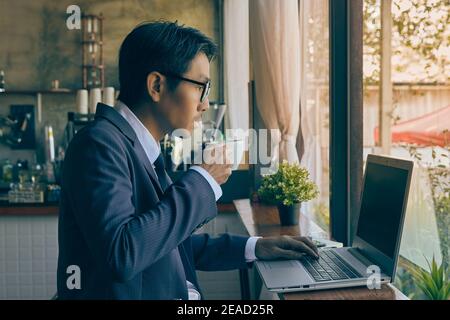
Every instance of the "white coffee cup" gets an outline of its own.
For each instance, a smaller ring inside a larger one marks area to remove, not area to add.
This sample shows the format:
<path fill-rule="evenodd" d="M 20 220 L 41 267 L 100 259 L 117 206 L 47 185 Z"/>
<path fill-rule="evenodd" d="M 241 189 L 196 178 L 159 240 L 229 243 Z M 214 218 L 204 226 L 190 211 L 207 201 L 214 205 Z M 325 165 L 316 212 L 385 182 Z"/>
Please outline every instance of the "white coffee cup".
<path fill-rule="evenodd" d="M 216 141 L 210 141 L 212 142 L 208 142 L 204 143 L 204 148 L 199 150 L 202 152 L 202 161 L 207 164 L 224 164 L 225 162 L 225 156 L 220 153 L 223 152 L 224 143 Z"/>
<path fill-rule="evenodd" d="M 103 91 L 103 103 L 109 106 L 114 106 L 115 102 L 115 91 L 114 87 L 105 87 Z"/>
<path fill-rule="evenodd" d="M 205 148 L 203 152 L 203 159 L 206 163 L 213 162 L 222 161 L 225 163 L 232 164 L 232 170 L 237 170 L 243 158 L 244 153 L 245 149 L 245 144 L 243 139 L 237 139 L 233 140 L 228 140 L 224 142 L 209 142 L 205 144 Z M 212 156 L 213 150 L 222 150 L 225 145 L 226 155 L 219 156 Z"/>
<path fill-rule="evenodd" d="M 88 90 L 82 89 L 77 91 L 76 100 L 76 109 L 77 113 L 83 114 L 87 114 L 89 113 L 88 106 Z"/>
<path fill-rule="evenodd" d="M 239 166 L 242 161 L 245 149 L 245 144 L 243 139 L 229 139 L 231 140 L 226 140 L 225 144 L 228 152 L 231 153 L 231 162 L 233 165 L 232 170 L 237 170 Z"/>
<path fill-rule="evenodd" d="M 89 103 L 89 109 L 90 113 L 95 114 L 96 112 L 97 104 L 101 102 L 102 102 L 102 93 L 100 88 L 94 88 L 90 90 Z"/>

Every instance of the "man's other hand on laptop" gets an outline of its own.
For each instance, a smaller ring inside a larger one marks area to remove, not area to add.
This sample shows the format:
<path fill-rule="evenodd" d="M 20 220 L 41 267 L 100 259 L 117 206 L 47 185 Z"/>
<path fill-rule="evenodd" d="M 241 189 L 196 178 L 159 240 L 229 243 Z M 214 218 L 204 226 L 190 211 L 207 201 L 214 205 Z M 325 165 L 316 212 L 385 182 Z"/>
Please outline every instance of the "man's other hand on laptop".
<path fill-rule="evenodd" d="M 286 259 L 297 260 L 302 258 L 305 254 L 313 257 L 318 258 L 318 251 L 312 240 L 306 237 L 277 236 L 279 237 L 267 237 L 258 239 L 255 248 L 255 255 L 260 260 L 267 260 Z"/>

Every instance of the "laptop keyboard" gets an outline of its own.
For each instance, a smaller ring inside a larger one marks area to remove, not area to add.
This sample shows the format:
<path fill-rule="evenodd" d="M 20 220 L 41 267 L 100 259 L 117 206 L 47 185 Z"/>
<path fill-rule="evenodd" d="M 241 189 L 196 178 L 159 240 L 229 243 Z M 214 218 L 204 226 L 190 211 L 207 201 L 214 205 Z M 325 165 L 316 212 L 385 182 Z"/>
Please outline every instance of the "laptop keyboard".
<path fill-rule="evenodd" d="M 346 263 L 332 250 L 321 250 L 319 253 L 319 259 L 316 259 L 310 256 L 306 256 L 300 260 L 307 270 L 316 281 L 323 281 L 342 280 L 355 278 L 359 277 L 356 271 L 355 271 Z"/>

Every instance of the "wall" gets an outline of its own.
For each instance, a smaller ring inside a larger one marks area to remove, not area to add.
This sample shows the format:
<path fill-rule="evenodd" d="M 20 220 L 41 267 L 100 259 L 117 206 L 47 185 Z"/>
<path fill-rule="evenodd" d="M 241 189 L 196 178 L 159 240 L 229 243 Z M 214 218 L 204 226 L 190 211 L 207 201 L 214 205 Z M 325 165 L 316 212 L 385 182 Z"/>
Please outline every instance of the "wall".
<path fill-rule="evenodd" d="M 0 216 L 0 300 L 7 299 L 49 299 L 56 293 L 56 276 L 58 249 L 57 234 L 57 216 Z"/>
<path fill-rule="evenodd" d="M 67 30 L 66 25 L 66 7 L 74 2 L 67 0 L 54 1 L 50 0 L 18 0 L 14 1 L 6 0 L 0 0 L 0 29 L 8 32 L 2 32 L 2 40 L 0 44 L 0 69 L 5 69 L 8 87 L 16 89 L 48 89 L 53 79 L 59 79 L 63 87 L 78 89 L 81 85 L 81 51 L 80 44 L 81 30 Z M 145 1 L 133 0 L 79 0 L 75 2 L 84 13 L 96 14 L 103 13 L 105 18 L 104 25 L 104 43 L 106 71 L 106 80 L 108 85 L 118 86 L 117 71 L 116 67 L 119 47 L 122 41 L 132 28 L 141 22 L 162 19 L 172 21 L 178 20 L 179 24 L 184 24 L 197 28 L 218 42 L 219 37 L 218 0 L 149 0 Z M 212 69 L 213 79 L 217 79 L 217 63 Z"/>
<path fill-rule="evenodd" d="M 48 0 L 0 0 L 0 30 L 4 30 L 0 44 L 0 70 L 5 70 L 7 90 L 44 90 L 50 88 L 52 80 L 59 79 L 61 87 L 75 90 L 81 88 L 81 49 L 79 44 L 81 35 L 81 30 L 67 30 L 66 25 L 66 7 L 74 2 L 67 0 L 56 1 Z M 172 21 L 177 20 L 181 24 L 185 24 L 199 29 L 218 43 L 220 38 L 219 17 L 219 0 L 95 0 L 77 0 L 82 12 L 93 14 L 104 13 L 104 42 L 106 73 L 106 85 L 118 88 L 117 63 L 118 51 L 122 40 L 131 29 L 141 22 L 162 19 Z M 75 95 L 44 95 L 43 102 L 43 122 L 37 124 L 37 135 L 41 142 L 43 138 L 43 126 L 48 123 L 55 127 L 55 138 L 57 143 L 61 141 L 68 111 L 75 111 Z M 0 95 L 0 115 L 9 114 L 9 104 L 36 104 L 35 97 L 22 95 Z M 0 159 L 9 158 L 14 161 L 19 158 L 32 160 L 35 156 L 35 152 L 12 152 L 6 147 L 0 145 Z M 211 65 L 211 76 L 214 81 L 210 100 L 218 100 L 219 68 L 218 59 Z M 42 150 L 37 151 L 38 160 L 42 155 Z"/>
<path fill-rule="evenodd" d="M 57 216 L 0 216 L 0 300 L 7 299 L 49 299 L 56 293 L 56 274 L 58 250 L 57 233 Z M 199 281 L 205 299 L 241 299 L 239 275 L 237 270 L 218 272 L 198 272 Z M 199 232 L 206 232 L 216 236 L 224 233 L 241 234 L 246 234 L 245 228 L 236 213 L 220 213 L 218 217 L 203 227 Z M 255 283 L 251 280 L 252 298 L 258 297 L 253 291 Z M 250 270 L 250 279 L 254 278 L 254 272 Z"/>

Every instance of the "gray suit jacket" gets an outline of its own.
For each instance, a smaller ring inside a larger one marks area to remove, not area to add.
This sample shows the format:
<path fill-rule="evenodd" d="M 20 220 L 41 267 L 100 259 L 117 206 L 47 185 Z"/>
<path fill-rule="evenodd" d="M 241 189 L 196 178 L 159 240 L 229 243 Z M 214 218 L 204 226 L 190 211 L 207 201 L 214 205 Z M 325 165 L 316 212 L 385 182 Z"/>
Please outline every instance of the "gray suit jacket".
<path fill-rule="evenodd" d="M 214 239 L 205 234 L 192 235 L 197 228 L 217 215 L 217 208 L 213 191 L 207 181 L 196 171 L 190 170 L 163 193 L 154 170 L 130 125 L 111 107 L 99 103 L 93 124 L 86 126 L 73 139 L 67 151 L 63 167 L 59 225 L 59 252 L 57 277 L 58 295 L 60 299 L 188 299 L 186 280 L 199 287 L 194 270 L 227 270 L 247 267 L 244 254 L 247 237 L 224 235 Z M 66 283 L 75 281 L 68 269 L 72 265 L 79 266 L 81 286 L 78 290 Z"/>

